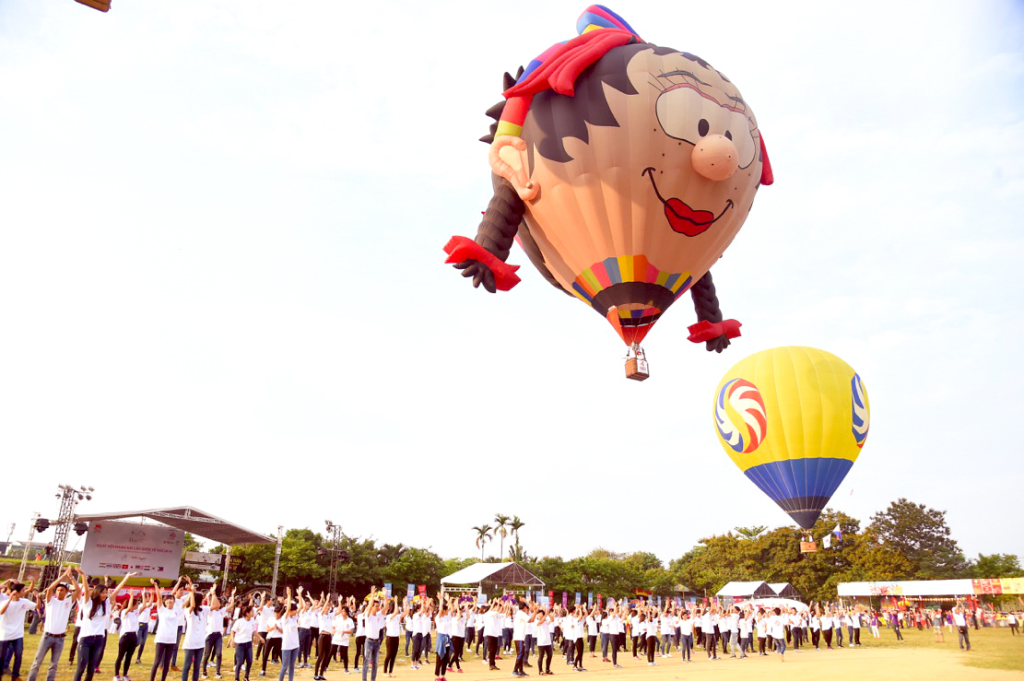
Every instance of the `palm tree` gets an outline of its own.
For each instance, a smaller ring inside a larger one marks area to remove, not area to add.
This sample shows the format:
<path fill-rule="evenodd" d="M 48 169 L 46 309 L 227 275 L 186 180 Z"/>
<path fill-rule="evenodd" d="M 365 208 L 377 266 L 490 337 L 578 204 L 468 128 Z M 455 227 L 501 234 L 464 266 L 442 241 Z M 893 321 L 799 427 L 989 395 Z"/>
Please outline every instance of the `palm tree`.
<path fill-rule="evenodd" d="M 513 516 L 509 524 L 510 527 L 515 537 L 515 543 L 518 548 L 519 545 L 519 537 L 518 533 L 520 528 L 526 524 L 517 516 Z"/>
<path fill-rule="evenodd" d="M 476 545 L 481 548 L 481 562 L 484 558 L 484 547 L 487 541 L 491 539 L 491 535 L 490 532 L 492 528 L 488 523 L 481 526 L 475 526 L 471 528 L 477 532 Z"/>
<path fill-rule="evenodd" d="M 401 543 L 395 545 L 385 544 L 378 548 L 378 559 L 383 566 L 387 566 L 399 560 L 403 554 L 407 552 L 408 548 Z"/>
<path fill-rule="evenodd" d="M 517 544 L 514 546 L 510 546 L 508 556 L 511 561 L 521 564 L 532 561 L 531 557 Z"/>
<path fill-rule="evenodd" d="M 496 523 L 495 529 L 495 533 L 499 535 L 501 539 L 500 544 L 499 556 L 502 556 L 503 552 L 503 540 L 507 537 L 508 533 L 507 529 L 510 518 L 499 513 L 495 515 L 494 519 Z"/>

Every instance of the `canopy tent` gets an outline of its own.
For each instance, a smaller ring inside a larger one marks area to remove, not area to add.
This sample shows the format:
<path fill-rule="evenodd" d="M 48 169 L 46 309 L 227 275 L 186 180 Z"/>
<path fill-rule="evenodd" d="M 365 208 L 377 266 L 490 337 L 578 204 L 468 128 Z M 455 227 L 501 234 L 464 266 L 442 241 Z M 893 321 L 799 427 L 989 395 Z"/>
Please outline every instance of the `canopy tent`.
<path fill-rule="evenodd" d="M 544 582 L 517 563 L 478 563 L 471 565 L 441 579 L 442 593 L 448 590 L 463 588 L 475 588 L 478 594 L 483 592 L 485 587 L 496 588 L 522 587 L 540 589 L 544 587 Z"/>
<path fill-rule="evenodd" d="M 838 583 L 837 592 L 840 597 L 854 598 L 878 596 L 885 597 L 912 597 L 916 598 L 972 596 L 979 595 L 1024 594 L 1024 578 L 1003 578 L 995 579 L 915 580 L 876 582 L 860 582 Z"/>
<path fill-rule="evenodd" d="M 181 506 L 167 508 L 81 515 L 75 515 L 75 522 L 109 521 L 121 519 L 144 518 L 229 546 L 244 544 L 266 544 L 275 543 L 274 539 L 257 533 L 193 507 Z"/>
<path fill-rule="evenodd" d="M 742 598 L 746 599 L 757 598 L 767 598 L 776 597 L 776 593 L 764 581 L 748 581 L 744 582 L 736 581 L 728 583 L 717 592 L 716 596 L 720 598 Z"/>
<path fill-rule="evenodd" d="M 800 599 L 801 595 L 790 583 L 786 582 L 787 583 L 769 583 L 768 585 L 778 597 L 786 599 Z"/>

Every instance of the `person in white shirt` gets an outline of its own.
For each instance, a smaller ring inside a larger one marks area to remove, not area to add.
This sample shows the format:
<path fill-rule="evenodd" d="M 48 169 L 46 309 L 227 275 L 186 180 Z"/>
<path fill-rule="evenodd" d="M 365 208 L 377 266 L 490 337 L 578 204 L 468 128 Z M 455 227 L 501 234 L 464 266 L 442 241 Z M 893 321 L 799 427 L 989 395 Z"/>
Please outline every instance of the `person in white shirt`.
<path fill-rule="evenodd" d="M 397 658 L 402 621 L 409 615 L 408 601 L 404 598 L 403 607 L 400 608 L 398 603 L 393 601 L 389 603 L 388 609 L 385 620 L 386 653 L 384 663 L 384 673 L 389 677 L 393 677 L 394 667 Z"/>
<path fill-rule="evenodd" d="M 290 681 L 294 681 L 294 671 L 300 648 L 300 642 L 298 630 L 298 620 L 300 613 L 306 609 L 306 603 L 302 597 L 303 589 L 300 585 L 297 590 L 297 602 L 292 596 L 291 587 L 286 588 L 286 595 L 282 610 L 276 620 L 271 621 L 268 630 L 268 636 L 278 632 L 281 643 L 281 667 L 278 681 L 284 681 L 286 672 Z"/>
<path fill-rule="evenodd" d="M 161 595 L 161 589 L 157 581 L 151 580 L 154 587 L 154 597 L 159 603 L 157 610 L 157 625 L 155 635 L 155 647 L 154 662 L 151 671 L 150 681 L 155 681 L 157 670 L 162 667 L 161 681 L 165 681 L 177 646 L 177 634 L 181 618 L 178 612 L 174 592 Z"/>
<path fill-rule="evenodd" d="M 775 651 L 780 655 L 780 659 L 784 662 L 784 656 L 786 648 L 785 633 L 786 619 L 782 614 L 781 608 L 778 607 L 773 610 L 773 614 L 768 617 L 768 628 L 769 634 L 774 641 L 775 647 Z"/>
<path fill-rule="evenodd" d="M 136 573 L 127 573 L 121 582 L 111 591 L 102 582 L 89 589 L 87 576 L 82 570 L 78 569 L 81 582 L 81 593 L 89 596 L 82 596 L 78 606 L 83 609 L 82 623 L 77 632 L 79 644 L 79 657 L 74 681 L 81 681 L 83 674 L 87 681 L 91 681 L 99 662 L 105 640 L 104 634 L 109 624 L 112 608 L 111 604 L 128 579 L 134 577 Z"/>
<path fill-rule="evenodd" d="M 316 618 L 319 634 L 316 644 L 317 656 L 314 668 L 313 681 L 320 681 L 327 669 L 331 660 L 334 656 L 334 625 L 333 621 L 336 615 L 332 610 L 332 602 L 329 598 L 323 597 L 311 615 Z M 342 608 L 342 598 L 339 594 L 337 604 L 338 608 Z"/>
<path fill-rule="evenodd" d="M 26 614 L 35 610 L 37 604 L 30 597 L 34 591 L 34 586 L 32 582 L 26 585 L 12 580 L 8 580 L 4 583 L 4 587 L 8 592 L 8 598 L 0 603 L 0 662 L 5 663 L 12 661 L 12 675 L 13 679 L 19 679 L 20 675 L 24 645 L 24 631 Z M 0 678 L 2 678 L 5 665 L 0 663 Z"/>
<path fill-rule="evenodd" d="M 128 673 L 133 656 L 138 643 L 139 613 L 145 608 L 149 606 L 149 595 L 144 593 L 142 604 L 135 604 L 135 593 L 131 593 L 128 602 L 122 610 L 120 616 L 121 623 L 118 632 L 118 655 L 116 659 L 114 681 L 128 681 Z"/>
<path fill-rule="evenodd" d="M 202 593 L 197 593 L 195 585 L 190 583 L 188 589 L 188 594 L 185 613 L 185 630 L 182 641 L 185 652 L 182 681 L 188 681 L 190 669 L 192 673 L 192 681 L 199 681 L 203 653 L 206 647 L 206 634 L 208 621 L 211 611 L 220 609 L 220 602 L 216 595 L 216 585 L 208 593 L 209 604 L 204 604 Z"/>
<path fill-rule="evenodd" d="M 691 617 L 689 611 L 684 609 L 681 614 L 679 621 L 680 643 L 680 650 L 682 659 L 687 663 L 691 662 L 691 653 L 693 646 L 693 629 L 694 621 Z"/>
<path fill-rule="evenodd" d="M 384 602 L 379 600 L 375 586 L 371 587 L 370 602 L 367 609 L 365 620 L 365 646 L 363 654 L 362 681 L 367 681 L 367 672 L 372 667 L 371 681 L 376 681 L 381 630 L 384 626 Z"/>
<path fill-rule="evenodd" d="M 355 631 L 355 624 L 349 615 L 349 608 L 341 606 L 332 620 L 332 643 L 329 657 L 334 657 L 335 653 L 339 653 L 345 674 L 349 674 L 349 659 L 348 654 L 351 634 Z M 321 673 L 318 681 L 326 681 Z M 339 596 L 339 605 L 341 600 Z"/>
<path fill-rule="evenodd" d="M 960 649 L 964 649 L 966 643 L 966 650 L 971 651 L 971 646 L 969 638 L 969 629 L 967 615 L 963 607 L 958 604 L 953 610 L 953 616 L 954 624 L 958 629 L 958 640 Z"/>
<path fill-rule="evenodd" d="M 221 678 L 223 636 L 225 627 L 225 620 L 230 613 L 234 612 L 236 590 L 233 590 L 227 604 L 219 608 L 211 608 L 207 622 L 205 644 L 202 663 L 202 678 L 206 680 L 209 662 L 215 662 L 215 679 Z"/>
<path fill-rule="evenodd" d="M 249 681 L 250 673 L 253 662 L 253 637 L 258 626 L 254 614 L 254 606 L 247 604 L 241 607 L 240 617 L 232 624 L 229 645 L 235 648 L 234 665 L 234 675 L 235 681 L 239 681 L 242 664 L 245 663 L 245 674 L 244 681 Z"/>
<path fill-rule="evenodd" d="M 65 642 L 71 608 L 81 595 L 80 589 L 74 577 L 72 568 L 69 566 L 46 590 L 44 596 L 45 608 L 45 617 L 44 632 L 28 675 L 28 681 L 36 681 L 38 672 L 47 653 L 51 652 L 51 659 L 47 674 L 46 681 L 55 681 L 59 660 Z M 69 592 L 69 584 L 73 586 L 73 592 Z"/>

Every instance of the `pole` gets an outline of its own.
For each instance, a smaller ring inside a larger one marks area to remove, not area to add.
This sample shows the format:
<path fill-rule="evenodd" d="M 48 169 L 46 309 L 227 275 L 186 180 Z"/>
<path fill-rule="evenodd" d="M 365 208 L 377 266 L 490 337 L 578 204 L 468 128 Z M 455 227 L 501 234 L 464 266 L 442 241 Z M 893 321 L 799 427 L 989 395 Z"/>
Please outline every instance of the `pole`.
<path fill-rule="evenodd" d="M 278 530 L 277 543 L 275 551 L 275 556 L 271 592 L 271 597 L 276 599 L 279 567 L 282 550 L 283 534 L 283 526 L 278 526 Z"/>
<path fill-rule="evenodd" d="M 23 550 L 23 555 L 18 574 L 18 581 L 23 582 L 27 564 L 28 554 L 31 548 L 31 543 L 34 536 L 36 523 L 40 516 L 39 512 L 35 512 L 30 525 L 28 539 Z"/>
<path fill-rule="evenodd" d="M 228 544 L 226 555 L 224 561 L 224 565 L 221 591 L 224 595 L 227 591 L 228 579 L 230 571 L 230 566 L 232 551 L 232 546 Z"/>

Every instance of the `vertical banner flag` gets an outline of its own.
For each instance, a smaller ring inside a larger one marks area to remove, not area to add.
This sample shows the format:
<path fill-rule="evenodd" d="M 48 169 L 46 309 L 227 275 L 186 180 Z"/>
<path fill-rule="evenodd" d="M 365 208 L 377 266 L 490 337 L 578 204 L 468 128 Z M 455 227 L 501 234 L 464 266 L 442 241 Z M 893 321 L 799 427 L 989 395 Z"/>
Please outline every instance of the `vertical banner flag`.
<path fill-rule="evenodd" d="M 421 600 L 421 602 L 425 602 L 426 596 L 426 585 L 418 585 L 418 590 Z"/>
<path fill-rule="evenodd" d="M 839 523 L 837 523 L 837 524 L 833 530 L 833 533 L 840 542 L 842 542 L 842 535 L 841 528 Z"/>
<path fill-rule="evenodd" d="M 563 608 L 567 607 L 568 603 L 568 592 L 564 591 L 562 593 L 562 606 Z"/>
<path fill-rule="evenodd" d="M 407 584 L 407 596 L 410 603 L 412 603 L 415 593 L 415 584 Z"/>
<path fill-rule="evenodd" d="M 484 593 L 479 593 L 478 596 L 478 605 L 486 605 L 487 603 L 487 595 Z"/>
<path fill-rule="evenodd" d="M 582 601 L 582 596 L 581 592 L 575 592 L 575 605 L 580 605 Z"/>
<path fill-rule="evenodd" d="M 593 592 L 588 592 L 588 608 L 594 607 L 593 606 L 593 596 L 594 596 Z"/>
<path fill-rule="evenodd" d="M 386 595 L 386 596 L 389 600 L 392 596 L 392 584 L 390 583 L 386 583 L 384 584 L 384 588 Z"/>
<path fill-rule="evenodd" d="M 831 539 L 832 539 L 831 535 L 826 535 L 823 539 L 822 543 L 824 548 L 826 549 L 830 549 L 831 547 Z"/>
<path fill-rule="evenodd" d="M 553 590 L 549 590 L 548 593 L 549 604 L 548 608 L 549 607 L 553 606 L 554 600 L 554 594 Z"/>
<path fill-rule="evenodd" d="M 600 610 L 602 606 L 602 594 L 598 592 L 597 597 L 597 605 Z"/>

